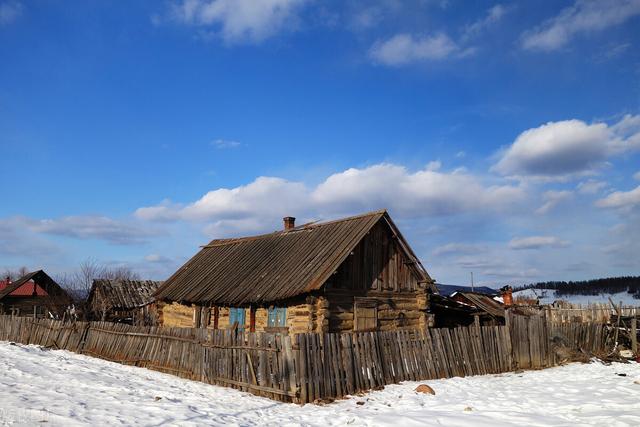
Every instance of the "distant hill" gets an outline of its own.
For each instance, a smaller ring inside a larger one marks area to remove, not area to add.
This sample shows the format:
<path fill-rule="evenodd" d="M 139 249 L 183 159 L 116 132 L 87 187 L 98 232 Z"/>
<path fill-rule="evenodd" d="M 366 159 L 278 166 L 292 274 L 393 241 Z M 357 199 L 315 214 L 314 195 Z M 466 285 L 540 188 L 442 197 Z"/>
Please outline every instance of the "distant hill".
<path fill-rule="evenodd" d="M 543 282 L 527 285 L 514 290 L 534 289 L 539 290 L 553 290 L 556 297 L 565 297 L 582 295 L 585 296 L 595 296 L 603 294 L 609 294 L 628 293 L 633 298 L 640 299 L 640 276 L 629 276 L 623 277 L 602 278 L 582 281 L 557 281 Z"/>
<path fill-rule="evenodd" d="M 441 295 L 448 296 L 455 292 L 472 292 L 472 287 L 468 286 L 450 285 L 444 284 L 435 284 Z M 498 293 L 498 289 L 494 289 L 484 286 L 474 287 L 473 291 L 479 293 L 493 295 Z"/>

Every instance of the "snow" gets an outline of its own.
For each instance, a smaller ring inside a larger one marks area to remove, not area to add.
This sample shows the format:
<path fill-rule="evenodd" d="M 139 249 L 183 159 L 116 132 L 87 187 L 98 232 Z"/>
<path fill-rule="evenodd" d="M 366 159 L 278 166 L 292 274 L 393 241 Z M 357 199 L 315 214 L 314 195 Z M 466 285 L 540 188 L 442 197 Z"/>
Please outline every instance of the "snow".
<path fill-rule="evenodd" d="M 556 296 L 554 289 L 526 289 L 513 293 L 513 299 L 520 297 L 535 299 L 539 298 L 541 305 L 551 304 L 557 300 L 562 300 L 567 301 L 573 304 L 579 304 L 584 305 L 596 303 L 610 305 L 608 298 L 611 298 L 614 303 L 617 304 L 622 301 L 623 306 L 640 306 L 640 300 L 634 299 L 632 295 L 625 291 L 613 294 L 605 293 L 597 295 L 570 295 Z"/>
<path fill-rule="evenodd" d="M 265 425 L 292 426 L 427 426 L 436 425 L 459 426 L 566 426 L 583 425 L 640 426 L 640 364 L 575 364 L 539 371 L 406 383 L 388 386 L 383 390 L 321 406 L 284 404 L 231 389 L 181 379 L 167 374 L 117 364 L 64 351 L 44 350 L 34 346 L 11 345 L 0 341 L 0 425 L 31 425 L 45 423 L 49 426 L 118 425 L 146 426 L 167 425 L 193 426 L 200 425 L 229 425 L 248 426 Z M 415 393 L 414 388 L 421 383 L 427 383 L 436 391 L 436 396 Z"/>

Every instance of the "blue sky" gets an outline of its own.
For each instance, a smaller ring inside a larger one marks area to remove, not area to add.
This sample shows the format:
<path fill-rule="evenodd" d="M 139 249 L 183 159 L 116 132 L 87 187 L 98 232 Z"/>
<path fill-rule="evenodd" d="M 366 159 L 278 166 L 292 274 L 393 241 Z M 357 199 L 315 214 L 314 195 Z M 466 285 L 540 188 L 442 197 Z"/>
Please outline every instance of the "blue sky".
<path fill-rule="evenodd" d="M 640 265 L 640 4 L 639 0 L 516 2 L 399 0 L 341 1 L 287 0 L 91 1 L 85 2 L 0 0 L 0 159 L 0 268 L 43 268 L 54 273 L 70 272 L 87 256 L 111 265 L 129 265 L 146 277 L 163 279 L 212 238 L 260 233 L 281 228 L 281 217 L 292 214 L 302 221 L 334 218 L 387 207 L 433 276 L 443 283 L 468 283 L 471 270 L 478 282 L 492 286 L 552 279 L 575 279 L 639 273 Z"/>

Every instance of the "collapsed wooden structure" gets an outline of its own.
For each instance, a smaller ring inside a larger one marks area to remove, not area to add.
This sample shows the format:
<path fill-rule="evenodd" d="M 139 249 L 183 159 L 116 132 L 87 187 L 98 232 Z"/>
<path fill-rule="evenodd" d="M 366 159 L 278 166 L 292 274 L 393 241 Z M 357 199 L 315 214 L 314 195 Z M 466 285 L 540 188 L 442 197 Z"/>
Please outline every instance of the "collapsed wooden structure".
<path fill-rule="evenodd" d="M 26 316 L 34 318 L 61 318 L 65 312 L 73 303 L 72 298 L 48 275 L 42 269 L 29 273 L 12 282 L 8 278 L 4 281 L 0 281 L 0 314 L 10 314 L 16 316 Z"/>
<path fill-rule="evenodd" d="M 87 301 L 87 306 L 90 319 L 95 320 L 118 322 L 139 325 L 151 325 L 157 323 L 155 309 L 152 305 L 154 293 L 163 282 L 158 281 L 144 280 L 120 280 L 98 279 L 93 281 Z"/>
<path fill-rule="evenodd" d="M 337 220 L 296 226 L 292 217 L 284 218 L 285 230 L 263 235 L 211 241 L 164 283 L 155 294 L 160 324 L 166 326 L 205 327 L 213 329 L 235 327 L 240 330 L 288 333 L 372 331 L 376 330 L 427 329 L 431 320 L 428 310 L 428 295 L 436 291 L 433 281 L 387 212 L 383 210 Z"/>

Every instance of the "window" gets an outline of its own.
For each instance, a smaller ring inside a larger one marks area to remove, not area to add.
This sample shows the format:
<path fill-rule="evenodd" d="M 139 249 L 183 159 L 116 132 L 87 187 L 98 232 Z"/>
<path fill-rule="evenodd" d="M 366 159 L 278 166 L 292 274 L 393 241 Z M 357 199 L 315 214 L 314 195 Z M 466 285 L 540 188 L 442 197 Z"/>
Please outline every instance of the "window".
<path fill-rule="evenodd" d="M 268 316 L 267 327 L 286 327 L 286 307 L 270 307 L 268 310 Z"/>
<path fill-rule="evenodd" d="M 237 329 L 241 331 L 244 330 L 245 322 L 245 308 L 230 308 L 229 315 L 229 324 L 232 329 L 237 322 Z"/>
<path fill-rule="evenodd" d="M 377 305 L 375 300 L 355 300 L 355 318 L 354 331 L 373 331 L 377 329 Z"/>

